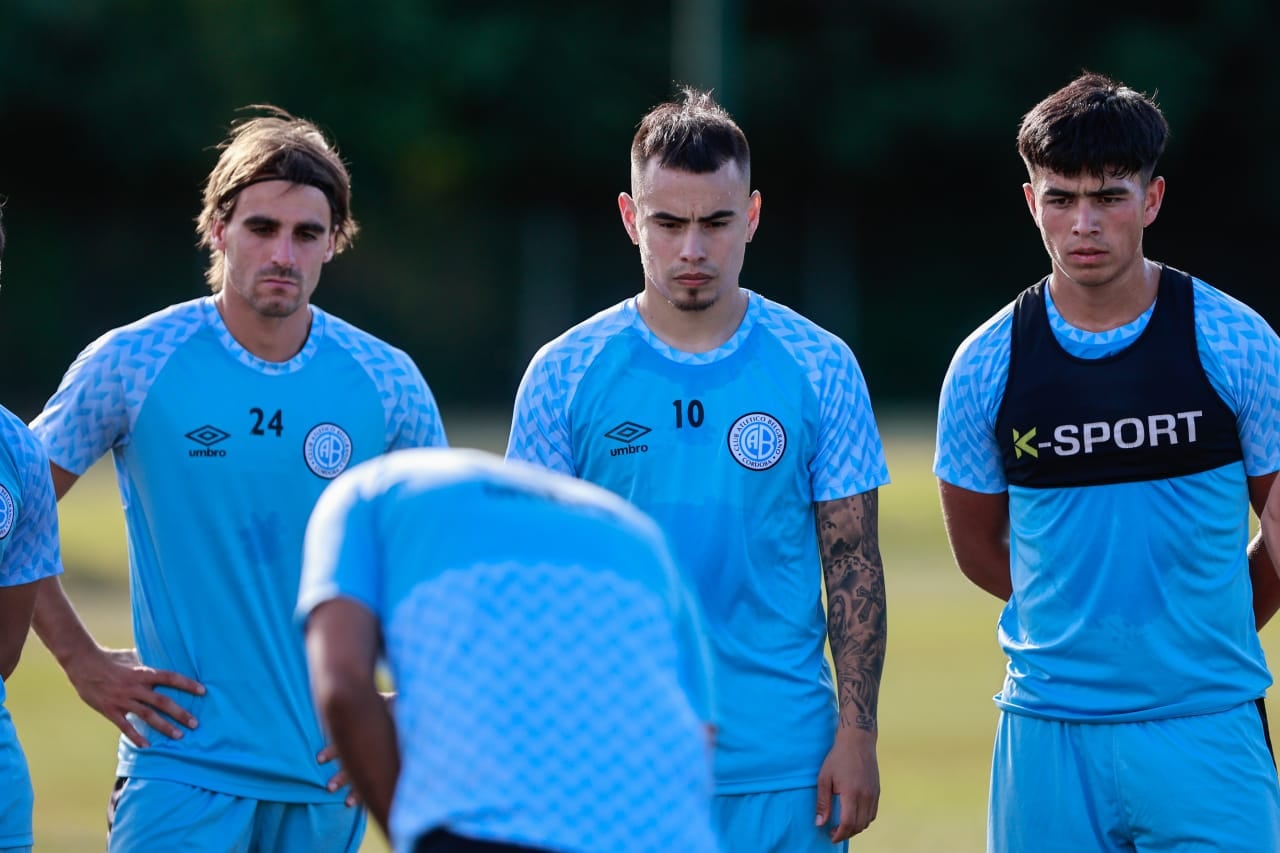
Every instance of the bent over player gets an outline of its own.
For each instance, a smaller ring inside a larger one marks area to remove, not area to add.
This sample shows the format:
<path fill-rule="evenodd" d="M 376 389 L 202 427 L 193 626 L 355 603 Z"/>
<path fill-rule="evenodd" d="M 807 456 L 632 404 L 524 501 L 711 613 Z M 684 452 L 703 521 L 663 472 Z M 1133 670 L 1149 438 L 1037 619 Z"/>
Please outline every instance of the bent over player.
<path fill-rule="evenodd" d="M 717 849 L 710 821 L 710 760 L 704 726 L 712 717 L 706 653 L 694 597 L 673 567 L 664 540 L 652 521 L 614 495 L 588 484 L 478 451 L 428 449 L 393 453 L 353 469 L 323 494 L 308 527 L 305 566 L 299 602 L 317 702 L 354 784 L 400 853 L 501 853 L 507 851 L 574 853 L 621 850 L 711 853 Z M 379 653 L 384 654 L 397 690 L 393 714 L 377 693 L 374 676 Z"/>

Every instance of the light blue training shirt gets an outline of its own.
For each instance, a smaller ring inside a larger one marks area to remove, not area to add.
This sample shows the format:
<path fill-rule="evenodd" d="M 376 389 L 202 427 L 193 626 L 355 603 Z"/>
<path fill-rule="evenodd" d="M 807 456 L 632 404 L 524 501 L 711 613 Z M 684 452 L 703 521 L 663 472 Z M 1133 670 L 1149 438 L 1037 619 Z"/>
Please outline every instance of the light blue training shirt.
<path fill-rule="evenodd" d="M 998 640 L 1009 659 L 1004 685 L 995 702 L 1004 710 L 1052 719 L 1091 721 L 1144 720 L 1216 712 L 1262 696 L 1271 681 L 1255 628 L 1246 552 L 1250 507 L 1246 476 L 1263 476 L 1280 469 L 1280 339 L 1255 311 L 1202 281 L 1193 280 L 1196 346 L 1208 381 L 1237 418 L 1243 460 L 1190 476 L 1069 488 L 1026 488 L 1007 484 L 994 427 L 1006 386 L 1011 348 L 1012 304 L 1004 308 L 959 346 L 941 390 L 934 472 L 944 482 L 983 494 L 1009 493 L 1013 595 L 1000 616 Z M 1056 340 L 1074 358 L 1095 359 L 1121 352 L 1145 330 L 1155 306 L 1124 327 L 1094 334 L 1069 326 L 1048 298 L 1048 318 Z"/>
<path fill-rule="evenodd" d="M 507 455 L 603 485 L 648 512 L 669 537 L 678 564 L 698 590 L 713 651 L 720 727 L 716 753 L 716 793 L 735 794 L 813 786 L 836 731 L 836 703 L 825 649 L 826 629 L 814 503 L 865 493 L 889 482 L 885 458 L 862 372 L 845 342 L 786 307 L 747 290 L 748 306 L 738 330 L 724 345 L 704 353 L 684 353 L 665 344 L 648 329 L 631 298 L 596 315 L 541 348 L 528 367 L 517 396 Z"/>
<path fill-rule="evenodd" d="M 436 404 L 418 369 L 406 354 L 312 305 L 309 337 L 300 352 L 286 362 L 267 362 L 249 353 L 230 335 L 211 296 L 171 306 L 103 336 L 80 353 L 33 427 L 55 464 L 78 476 L 109 449 L 113 454 L 127 527 L 134 638 L 143 663 L 190 676 L 208 688 L 204 696 L 168 691 L 200 724 L 176 741 L 134 719 L 151 746 L 142 750 L 120 737 L 119 776 L 166 779 L 230 795 L 286 802 L 338 802 L 344 794 L 324 790 L 336 766 L 315 761 L 325 742 L 311 698 L 302 644 L 293 623 L 306 521 L 322 489 L 348 466 L 398 448 L 446 443 Z"/>
<path fill-rule="evenodd" d="M 24 585 L 62 573 L 56 505 L 47 454 L 24 423 L 6 409 L 0 406 L 0 588 Z M 32 792 L 28 768 L 10 715 L 4 704 L 6 693 L 4 681 L 0 678 L 0 849 L 32 846 Z"/>
<path fill-rule="evenodd" d="M 402 765 L 389 825 L 397 851 L 410 851 L 418 837 L 438 827 L 471 838 L 574 853 L 609 850 L 714 851 L 716 847 L 710 819 L 710 758 L 703 723 L 712 720 L 707 651 L 695 600 L 674 567 L 662 535 L 651 520 L 614 495 L 590 485 L 478 451 L 430 450 L 401 451 L 359 466 L 333 484 L 322 497 L 308 528 L 305 566 L 297 613 L 302 621 L 319 604 L 339 596 L 357 600 L 378 619 L 397 696 L 394 707 Z"/>

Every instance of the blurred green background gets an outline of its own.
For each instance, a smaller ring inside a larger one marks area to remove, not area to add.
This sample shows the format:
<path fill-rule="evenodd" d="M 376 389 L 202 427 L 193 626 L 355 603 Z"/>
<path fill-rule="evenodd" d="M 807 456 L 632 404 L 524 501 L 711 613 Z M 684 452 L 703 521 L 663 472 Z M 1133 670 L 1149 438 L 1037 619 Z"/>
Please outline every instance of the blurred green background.
<path fill-rule="evenodd" d="M 640 264 L 617 219 L 615 196 L 628 185 L 628 145 L 639 117 L 683 82 L 713 87 L 749 135 L 755 184 L 765 198 L 761 228 L 749 251 L 742 283 L 814 317 L 854 345 L 882 419 L 894 480 L 881 499 L 891 627 L 881 713 L 882 815 L 854 850 L 975 851 L 982 848 L 986 775 L 1002 661 L 994 641 L 997 604 L 963 581 L 946 551 L 930 467 L 934 397 L 955 345 L 1048 267 L 1022 198 L 1014 135 L 1023 112 L 1084 69 L 1105 72 L 1159 98 L 1174 131 L 1161 171 L 1169 181 L 1164 210 L 1146 238 L 1148 255 L 1187 269 L 1276 318 L 1280 303 L 1268 266 L 1280 177 L 1273 151 L 1280 134 L 1280 69 L 1272 44 L 1280 14 L 1273 0 L 1168 3 L 1119 0 L 1099 7 L 1034 0 L 789 0 L 673 0 L 656 3 L 386 0 L 361 4 L 335 0 L 0 0 L 0 192 L 10 239 L 0 297 L 0 360 L 7 365 L 0 403 L 33 417 L 77 352 L 101 332 L 206 290 L 193 228 L 201 186 L 238 107 L 265 101 L 314 120 L 334 136 L 354 175 L 354 209 L 364 228 L 353 249 L 326 268 L 316 302 L 410 352 L 435 390 L 453 443 L 501 449 L 514 388 L 532 351 L 568 326 L 640 289 Z M 37 780 L 37 851 L 99 850 L 114 761 L 114 729 L 81 704 L 34 638 L 11 684 L 9 700 Z M 63 503 L 68 585 L 91 627 L 105 643 L 130 643 L 118 498 L 107 466 L 100 465 Z M 1278 661 L 1274 628 L 1263 642 Z"/>
<path fill-rule="evenodd" d="M 1119 0 L 1098 7 L 1033 0 L 789 0 L 672 0 L 654 3 L 388 0 L 360 4 L 343 0 L 1 0 L 0 5 L 0 188 L 11 238 L 0 304 L 0 360 L 24 367 L 7 373 L 0 400 L 24 415 L 34 415 L 78 350 L 102 331 L 205 290 L 193 229 L 202 184 L 239 106 L 270 101 L 316 121 L 336 138 L 354 176 L 354 210 L 365 227 L 353 250 L 327 267 L 316 301 L 408 350 L 445 406 L 507 406 L 533 349 L 572 323 L 640 289 L 640 266 L 618 220 L 615 197 L 627 187 L 629 142 L 640 116 L 683 81 L 714 87 L 752 141 L 754 183 L 764 196 L 763 223 L 749 251 L 743 283 L 811 315 L 851 341 L 877 402 L 932 401 L 953 349 L 968 332 L 1048 269 L 1019 188 L 1025 176 L 1013 142 L 1023 112 L 1087 67 L 1158 95 L 1174 131 L 1162 170 L 1170 182 L 1164 209 L 1148 236 L 1149 254 L 1191 271 L 1274 316 L 1280 303 L 1267 268 L 1280 176 L 1273 150 L 1280 133 L 1280 70 L 1272 45 L 1280 8 L 1273 0 L 1208 0 L 1176 4 Z"/>

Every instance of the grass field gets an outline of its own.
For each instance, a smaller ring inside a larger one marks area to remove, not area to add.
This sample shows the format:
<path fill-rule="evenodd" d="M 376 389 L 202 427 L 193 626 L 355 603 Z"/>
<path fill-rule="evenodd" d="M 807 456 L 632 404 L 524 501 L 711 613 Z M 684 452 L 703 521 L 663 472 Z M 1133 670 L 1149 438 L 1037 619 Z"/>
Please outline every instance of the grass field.
<path fill-rule="evenodd" d="M 889 645 L 880 703 L 880 762 L 883 792 L 878 820 L 854 842 L 853 850 L 901 853 L 964 853 L 983 850 L 988 762 L 996 714 L 991 698 L 1002 678 L 1003 658 L 994 642 L 998 603 L 969 585 L 952 563 L 942 529 L 931 466 L 933 425 L 923 418 L 889 416 L 882 423 L 893 482 L 881 495 L 881 542 L 886 567 L 889 614 Z M 115 728 L 82 704 L 34 635 L 10 684 L 8 703 L 28 756 L 36 789 L 36 852 L 75 853 L 103 848 L 105 802 L 114 776 Z M 109 465 L 98 464 L 62 502 L 66 585 L 87 624 L 102 643 L 131 645 L 124 544 L 119 503 Z M 499 418 L 457 416 L 447 422 L 453 444 L 499 450 L 505 442 L 505 423 Z M 1270 660 L 1280 661 L 1280 634 L 1270 627 L 1262 635 Z M 383 853 L 387 848 L 377 830 L 372 828 L 362 851 Z"/>

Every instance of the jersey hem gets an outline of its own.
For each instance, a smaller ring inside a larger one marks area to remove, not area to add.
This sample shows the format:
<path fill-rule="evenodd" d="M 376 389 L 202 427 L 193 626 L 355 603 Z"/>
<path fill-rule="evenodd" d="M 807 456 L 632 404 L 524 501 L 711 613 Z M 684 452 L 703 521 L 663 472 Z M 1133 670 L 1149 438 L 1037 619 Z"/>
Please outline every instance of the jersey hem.
<path fill-rule="evenodd" d="M 322 784 L 258 785 L 247 783 L 241 778 L 227 774 L 191 772 L 189 768 L 172 763 L 156 768 L 151 768 L 121 761 L 117 763 L 116 772 L 119 777 L 166 781 L 227 795 L 265 801 L 304 804 L 333 804 L 345 801 L 346 791 L 329 792 Z"/>
<path fill-rule="evenodd" d="M 1004 712 L 1051 721 L 1070 723 L 1090 723 L 1107 724 L 1151 721 L 1218 714 L 1265 697 L 1265 692 L 1222 703 L 1199 705 L 1175 706 L 1127 712 L 1102 714 L 1087 714 L 1062 711 L 1058 712 L 1035 709 L 1004 702 L 997 696 L 993 698 L 997 707 Z"/>
<path fill-rule="evenodd" d="M 714 796 L 764 793 L 816 787 L 820 768 L 815 768 L 812 772 L 804 774 L 789 774 L 784 776 L 768 777 L 746 780 L 716 781 L 713 792 Z"/>

